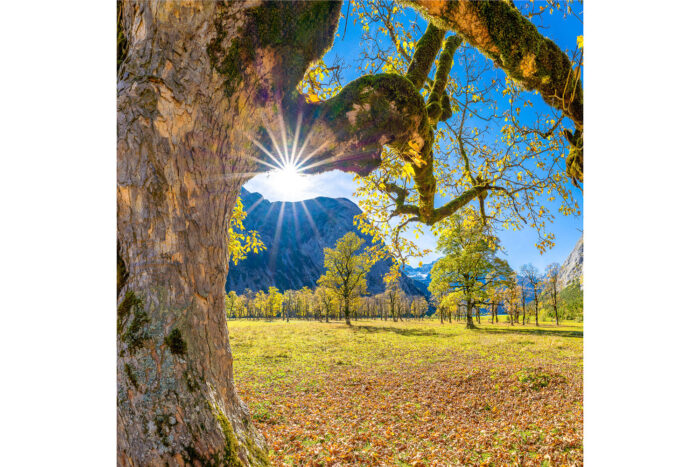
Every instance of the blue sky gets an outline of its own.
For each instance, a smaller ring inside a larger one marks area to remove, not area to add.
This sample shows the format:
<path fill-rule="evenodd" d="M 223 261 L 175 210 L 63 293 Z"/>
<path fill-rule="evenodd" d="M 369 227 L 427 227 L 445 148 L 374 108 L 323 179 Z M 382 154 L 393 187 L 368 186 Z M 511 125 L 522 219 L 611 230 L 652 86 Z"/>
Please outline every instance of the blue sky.
<path fill-rule="evenodd" d="M 519 269 L 523 264 L 532 263 L 542 271 L 547 264 L 554 262 L 563 262 L 582 234 L 583 224 L 583 216 L 562 216 L 557 212 L 558 202 L 546 203 L 555 215 L 555 221 L 547 228 L 556 235 L 555 246 L 541 255 L 536 247 L 537 233 L 534 229 L 525 229 L 518 231 L 500 231 L 499 236 L 505 249 L 504 256 L 514 269 Z M 353 196 L 355 185 L 352 175 L 336 171 L 332 171 L 316 175 L 308 175 L 293 180 L 295 190 L 284 189 L 274 176 L 259 175 L 249 181 L 244 187 L 250 191 L 258 192 L 272 201 L 296 201 L 321 196 L 349 198 L 358 201 Z M 361 40 L 361 24 L 353 24 L 352 11 L 348 22 L 341 17 L 338 34 L 332 48 L 325 57 L 327 63 L 332 63 L 337 55 L 350 67 L 343 73 L 343 83 L 347 83 L 360 76 L 356 62 L 359 57 L 359 47 Z M 545 14 L 542 18 L 545 28 L 536 22 L 542 34 L 556 42 L 564 50 L 576 50 L 576 37 L 583 34 L 583 24 L 573 16 L 563 17 L 555 11 L 554 15 Z M 436 239 L 428 232 L 417 241 L 420 247 L 434 249 Z M 545 112 L 549 109 L 539 96 L 531 95 L 535 110 Z M 410 9 L 407 9 L 407 21 L 416 19 L 424 31 L 426 23 Z M 581 208 L 583 208 L 582 192 L 574 188 L 573 193 Z M 435 251 L 421 260 L 427 262 L 438 258 L 439 254 Z M 583 18 L 582 12 L 577 11 L 578 17 Z M 414 266 L 420 260 L 410 261 Z M 456 66 L 452 73 L 459 73 Z M 497 74 L 503 75 L 501 71 L 493 71 Z M 343 15 L 347 11 L 344 4 Z"/>

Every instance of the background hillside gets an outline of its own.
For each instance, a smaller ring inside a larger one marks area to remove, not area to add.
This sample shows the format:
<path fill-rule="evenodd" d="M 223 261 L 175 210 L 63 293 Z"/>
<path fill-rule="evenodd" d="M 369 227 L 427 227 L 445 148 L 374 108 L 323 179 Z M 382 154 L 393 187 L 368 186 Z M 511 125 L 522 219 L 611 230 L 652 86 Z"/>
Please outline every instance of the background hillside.
<path fill-rule="evenodd" d="M 283 291 L 289 289 L 299 289 L 305 286 L 315 289 L 317 280 L 323 273 L 323 248 L 334 247 L 337 240 L 348 232 L 353 231 L 368 243 L 372 240 L 357 230 L 353 223 L 354 217 L 362 212 L 360 208 L 349 199 L 320 197 L 301 202 L 270 202 L 258 193 L 252 193 L 242 188 L 240 196 L 248 215 L 244 222 L 246 229 L 257 230 L 268 249 L 260 253 L 250 255 L 236 266 L 230 261 L 226 285 L 226 292 L 233 290 L 239 294 L 247 288 L 254 291 L 274 286 Z M 375 294 L 384 292 L 383 276 L 388 272 L 390 265 L 389 259 L 375 263 L 367 277 L 368 293 Z M 399 284 L 407 295 L 427 295 L 427 286 L 402 274 Z"/>

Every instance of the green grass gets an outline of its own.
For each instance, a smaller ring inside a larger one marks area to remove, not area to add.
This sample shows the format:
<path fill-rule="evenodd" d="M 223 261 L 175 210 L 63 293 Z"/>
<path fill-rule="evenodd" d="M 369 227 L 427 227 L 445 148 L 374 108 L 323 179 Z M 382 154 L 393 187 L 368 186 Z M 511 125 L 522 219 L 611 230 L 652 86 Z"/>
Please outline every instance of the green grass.
<path fill-rule="evenodd" d="M 498 464 L 505 462 L 568 463 L 582 459 L 582 371 L 583 323 L 528 325 L 490 324 L 483 318 L 478 330 L 467 330 L 463 322 L 442 325 L 434 320 L 395 322 L 372 320 L 353 322 L 352 328 L 340 323 L 229 320 L 229 329 L 235 381 L 245 401 L 249 404 L 254 423 L 265 434 L 273 451 L 271 459 L 278 464 L 383 464 L 403 465 L 417 462 L 450 464 L 480 462 Z"/>

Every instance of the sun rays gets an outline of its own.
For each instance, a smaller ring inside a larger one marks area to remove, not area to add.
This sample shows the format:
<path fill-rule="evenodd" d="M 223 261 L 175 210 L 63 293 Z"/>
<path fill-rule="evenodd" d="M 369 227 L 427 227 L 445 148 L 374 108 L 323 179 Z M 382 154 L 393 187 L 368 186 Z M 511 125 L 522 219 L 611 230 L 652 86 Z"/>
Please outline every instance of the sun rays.
<path fill-rule="evenodd" d="M 318 159 L 318 155 L 328 148 L 330 141 L 324 141 L 314 148 L 308 148 L 314 134 L 313 126 L 306 134 L 302 142 L 300 136 L 304 116 L 300 113 L 297 119 L 292 137 L 291 128 L 287 126 L 282 115 L 278 114 L 277 131 L 273 130 L 267 125 L 263 126 L 269 141 L 267 145 L 249 134 L 249 140 L 266 156 L 266 160 L 250 155 L 246 157 L 261 165 L 261 171 L 249 174 L 260 175 L 264 174 L 269 178 L 268 182 L 271 188 L 277 192 L 277 198 L 284 201 L 299 201 L 314 196 L 309 191 L 311 184 L 309 171 L 319 172 L 320 167 L 347 161 L 353 161 L 366 156 L 364 154 L 338 155 L 333 155 Z"/>
<path fill-rule="evenodd" d="M 359 158 L 362 154 L 327 155 L 329 145 L 329 141 L 316 142 L 321 139 L 314 132 L 313 126 L 301 137 L 303 125 L 303 117 L 300 113 L 293 127 L 286 124 L 282 115 L 278 116 L 277 121 L 263 127 L 264 131 L 262 135 L 249 135 L 249 139 L 259 151 L 257 156 L 251 155 L 246 156 L 258 164 L 257 172 L 248 173 L 249 180 L 246 188 L 263 193 L 268 200 L 282 202 L 277 208 L 269 209 L 262 220 L 263 223 L 272 223 L 274 227 L 274 237 L 269 239 L 267 260 L 271 270 L 275 272 L 278 254 L 282 254 L 285 235 L 300 235 L 300 221 L 306 220 L 310 226 L 314 238 L 320 243 L 321 235 L 310 210 L 325 209 L 315 198 L 322 195 L 337 196 L 333 193 L 338 187 L 338 176 L 322 170 L 324 166 L 328 169 L 332 169 L 334 164 Z M 262 199 L 249 208 L 251 212 Z"/>

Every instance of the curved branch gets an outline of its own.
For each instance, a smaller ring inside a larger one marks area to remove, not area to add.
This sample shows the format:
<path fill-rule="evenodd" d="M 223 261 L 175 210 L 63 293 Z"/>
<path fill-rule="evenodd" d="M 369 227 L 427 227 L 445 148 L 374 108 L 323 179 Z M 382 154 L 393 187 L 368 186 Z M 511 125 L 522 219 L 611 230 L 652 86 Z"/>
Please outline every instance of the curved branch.
<path fill-rule="evenodd" d="M 575 69 L 567 55 L 551 40 L 541 35 L 535 26 L 527 19 L 508 1 L 453 0 L 438 2 L 430 0 L 403 0 L 401 1 L 416 8 L 440 27 L 454 31 L 505 71 L 507 75 L 521 84 L 525 89 L 538 91 L 546 103 L 561 111 L 573 121 L 579 136 L 575 144 L 571 145 L 570 155 L 567 159 L 567 173 L 575 183 L 583 180 L 583 88 L 580 79 L 580 69 Z"/>
<path fill-rule="evenodd" d="M 461 44 L 463 40 L 458 36 L 454 35 L 445 40 L 445 44 L 440 56 L 438 64 L 432 89 L 428 97 L 427 106 L 428 115 L 433 124 L 440 120 L 444 120 L 443 115 L 451 114 L 449 103 L 449 97 L 445 94 L 445 90 L 450 72 L 454 61 L 454 53 Z"/>
<path fill-rule="evenodd" d="M 442 45 L 446 30 L 438 28 L 431 21 L 421 39 L 416 44 L 416 48 L 414 54 L 407 71 L 406 76 L 413 84 L 417 89 L 421 89 L 426 81 L 435 59 Z"/>
<path fill-rule="evenodd" d="M 406 161 L 420 163 L 421 154 L 432 146 L 432 131 L 429 124 L 422 96 L 407 78 L 396 74 L 364 75 L 349 83 L 334 97 L 326 101 L 314 103 L 307 103 L 304 96 L 297 95 L 284 104 L 286 119 L 291 122 L 300 117 L 303 123 L 300 129 L 299 141 L 304 142 L 301 157 L 303 170 L 310 173 L 321 172 L 335 169 L 365 175 L 380 165 L 383 145 L 394 148 Z"/>
<path fill-rule="evenodd" d="M 537 90 L 548 104 L 565 112 L 574 122 L 577 128 L 583 128 L 583 93 L 580 81 L 574 78 L 576 74 L 568 57 L 554 42 L 541 35 L 535 26 L 516 9 L 506 2 L 469 0 L 436 2 L 429 0 L 403 0 L 403 2 L 415 7 L 440 27 L 454 31 L 492 60 L 512 78 L 518 81 L 528 90 Z"/>
<path fill-rule="evenodd" d="M 439 208 L 433 209 L 426 213 L 421 206 L 409 205 L 405 204 L 405 199 L 407 195 L 407 190 L 390 183 L 387 188 L 398 195 L 396 201 L 396 209 L 392 212 L 392 217 L 403 214 L 415 216 L 408 221 L 418 221 L 428 225 L 432 225 L 441 220 L 451 215 L 474 199 L 479 198 L 489 190 L 495 188 L 488 185 L 482 185 L 473 187 L 458 196 Z"/>

